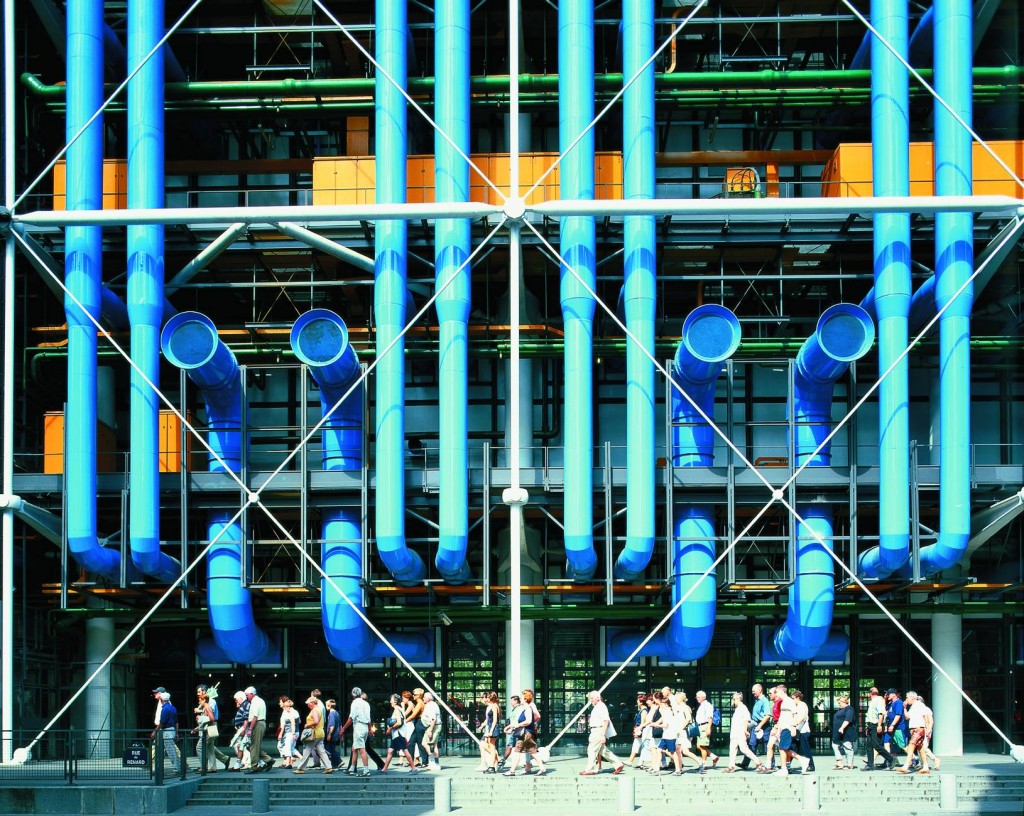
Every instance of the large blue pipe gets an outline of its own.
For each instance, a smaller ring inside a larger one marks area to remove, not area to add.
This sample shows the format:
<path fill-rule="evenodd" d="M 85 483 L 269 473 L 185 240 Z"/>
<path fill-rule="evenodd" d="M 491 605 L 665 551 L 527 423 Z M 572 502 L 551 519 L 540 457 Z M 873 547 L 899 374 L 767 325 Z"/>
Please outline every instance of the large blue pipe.
<path fill-rule="evenodd" d="M 468 537 L 468 325 L 471 302 L 471 279 L 468 267 L 455 274 L 468 258 L 471 247 L 471 226 L 468 219 L 437 219 L 435 230 L 435 280 L 439 293 L 435 302 L 439 321 L 439 388 L 444 400 L 439 412 L 439 540 L 435 563 L 439 573 L 448 583 L 463 583 L 470 575 L 466 557 Z M 468 0 L 438 0 L 435 13 L 435 116 L 440 130 L 435 135 L 436 179 L 435 193 L 437 202 L 465 202 L 469 200 L 469 165 L 454 147 L 470 155 L 470 8 Z M 456 146 L 440 135 L 445 132 Z M 454 274 L 452 282 L 441 289 Z"/>
<path fill-rule="evenodd" d="M 359 377 L 360 369 L 357 357 L 348 340 L 347 328 L 339 316 L 327 309 L 316 309 L 302 315 L 293 326 L 289 339 L 294 353 L 306 365 L 320 389 L 322 414 L 328 418 L 322 429 L 324 470 L 360 470 L 363 463 L 363 386 L 359 385 L 330 413 Z M 323 519 L 321 565 L 326 575 L 361 609 L 362 587 L 362 535 L 359 508 L 337 507 L 325 511 Z M 374 635 L 360 616 L 325 578 L 321 582 L 322 618 L 327 645 L 332 655 L 341 661 L 355 663 L 392 656 L 390 651 Z M 390 639 L 408 660 L 415 662 L 431 661 L 433 652 L 428 639 L 417 633 L 400 633 Z"/>
<path fill-rule="evenodd" d="M 874 339 L 874 327 L 866 311 L 856 305 L 840 303 L 828 308 L 818 321 L 815 333 L 804 343 L 797 355 L 793 381 L 794 448 L 796 465 L 827 466 L 831 463 L 831 444 L 827 443 L 815 454 L 831 430 L 834 383 L 846 372 L 850 363 L 869 352 Z M 828 551 L 832 549 L 833 513 L 830 505 L 804 504 L 796 508 L 806 523 L 797 525 L 794 580 L 790 588 L 787 619 L 770 640 L 770 659 L 801 661 L 815 657 L 829 638 L 834 606 L 834 562 Z M 816 533 L 825 543 L 823 547 L 811 533 Z"/>
<path fill-rule="evenodd" d="M 208 465 L 210 472 L 225 472 L 225 466 L 238 475 L 241 471 L 243 454 L 242 433 L 242 391 L 239 367 L 233 353 L 220 341 L 215 325 L 205 316 L 195 312 L 182 312 L 171 318 L 162 331 L 161 344 L 165 357 L 174 365 L 187 371 L 189 377 L 201 390 L 206 408 L 209 445 L 220 457 L 224 464 L 211 456 Z M 221 535 L 207 555 L 207 600 L 210 624 L 216 644 L 231 661 L 243 664 L 267 662 L 273 652 L 273 645 L 265 632 L 255 623 L 250 592 L 242 585 L 242 529 L 229 510 L 215 510 L 208 516 L 208 534 L 210 541 Z"/>
<path fill-rule="evenodd" d="M 383 352 L 405 327 L 407 288 L 407 224 L 401 220 L 377 221 L 375 237 L 375 275 L 374 306 L 376 322 L 376 349 L 379 360 L 376 379 L 376 536 L 378 552 L 389 572 L 402 584 L 418 583 L 425 577 L 425 567 L 419 554 L 409 549 L 405 538 L 404 339 L 400 339 L 388 353 Z M 383 77 L 379 77 L 375 87 L 376 157 L 376 202 L 383 204 L 404 202 L 406 198 L 407 124 L 406 100 L 395 86 Z M 405 0 L 375 0 L 376 59 L 394 80 L 404 87 L 407 76 L 407 12 Z"/>
<path fill-rule="evenodd" d="M 648 355 L 654 351 L 656 300 L 656 242 L 654 217 L 626 216 L 624 224 L 624 308 L 626 326 L 639 342 L 628 341 L 626 398 L 627 408 L 627 492 L 626 543 L 615 564 L 615 578 L 633 580 L 645 571 L 653 554 L 655 519 L 654 496 L 655 457 L 654 452 L 655 394 L 655 367 Z M 652 64 L 642 72 L 623 96 L 624 199 L 653 199 L 655 195 L 655 162 L 654 69 Z M 654 0 L 625 0 L 623 7 L 624 78 L 631 78 L 654 51 Z"/>
<path fill-rule="evenodd" d="M 160 328 L 164 314 L 164 229 L 162 225 L 127 227 L 127 286 L 129 319 L 131 324 L 131 354 L 134 362 L 153 385 L 148 384 L 134 367 L 131 372 L 130 489 L 130 543 L 133 563 L 143 573 L 168 583 L 180 576 L 180 563 L 160 551 L 159 504 L 159 452 L 158 443 L 159 401 L 153 386 L 159 387 Z M 128 156 L 127 203 L 129 208 L 152 209 L 164 207 L 164 75 L 162 55 L 158 54 L 144 64 L 128 85 Z M 164 34 L 164 0 L 130 0 L 128 7 L 128 57 L 131 71 L 140 64 Z"/>
<path fill-rule="evenodd" d="M 691 661 L 701 658 L 710 646 L 714 631 L 716 596 L 715 572 L 704 575 L 716 559 L 714 508 L 710 505 L 689 505 L 674 509 L 672 570 L 673 578 L 672 601 L 673 606 L 689 591 L 689 597 L 670 621 L 667 629 L 655 636 L 641 651 L 640 656 L 658 655 L 672 661 Z M 673 365 L 674 377 L 706 415 L 713 418 L 715 386 L 725 362 L 738 348 L 741 337 L 739 322 L 730 310 L 715 304 L 706 304 L 693 311 L 684 322 L 681 341 Z M 708 467 L 713 463 L 715 435 L 711 427 L 690 404 L 672 388 L 672 464 L 682 467 Z M 612 638 L 608 651 L 611 660 L 625 660 L 646 635 L 633 632 L 624 632 Z"/>
<path fill-rule="evenodd" d="M 589 580 L 597 569 L 597 558 L 593 542 L 593 405 L 593 323 L 595 301 L 576 275 L 593 291 L 596 281 L 596 227 L 593 217 L 567 217 L 560 221 L 560 248 L 566 264 L 560 270 L 560 302 L 564 325 L 564 539 L 569 577 L 575 580 Z M 594 109 L 594 21 L 592 0 L 561 0 L 558 5 L 559 117 L 559 150 L 565 156 L 560 166 L 560 194 L 563 199 L 593 199 L 595 193 L 594 138 L 592 129 L 566 154 L 569 147 L 592 122 Z"/>
<path fill-rule="evenodd" d="M 909 464 L 909 394 L 908 363 L 905 357 L 883 381 L 879 389 L 879 545 L 859 555 L 859 570 L 863 576 L 876 577 L 890 572 L 906 562 L 910 547 Z M 872 121 L 873 191 L 876 196 L 909 196 L 909 92 L 907 71 L 888 49 L 880 46 L 871 49 L 872 83 Z M 879 214 L 874 219 L 874 307 L 878 329 L 878 365 L 880 372 L 886 371 L 907 347 L 911 287 L 910 258 L 910 222 L 908 214 Z M 871 23 L 902 55 L 908 52 L 907 0 L 872 0 Z"/>
<path fill-rule="evenodd" d="M 120 580 L 120 552 L 102 547 L 98 542 L 96 513 L 97 477 L 97 331 L 89 317 L 66 295 L 65 306 L 68 325 L 68 387 L 66 421 L 66 509 L 68 547 L 75 561 L 88 571 L 113 580 Z M 67 7 L 67 139 L 71 139 L 103 103 L 103 5 L 97 0 L 69 0 Z M 67 288 L 90 315 L 101 314 L 102 232 L 99 226 L 69 226 L 66 231 L 65 277 Z M 103 119 L 100 115 L 67 152 L 67 210 L 102 209 Z"/>
<path fill-rule="evenodd" d="M 920 550 L 921 575 L 928 575 L 955 566 L 965 553 L 970 535 L 970 319 L 974 295 L 972 283 L 953 300 L 955 293 L 970 279 L 974 266 L 972 213 L 936 213 L 935 232 L 934 308 L 938 310 L 949 304 L 939 320 L 940 348 L 940 520 L 938 541 Z M 967 125 L 972 123 L 973 14 L 971 0 L 935 0 L 934 48 L 943 58 L 935 61 L 935 90 Z M 944 106 L 935 105 L 935 175 L 937 196 L 971 195 L 973 175 L 971 135 Z"/>

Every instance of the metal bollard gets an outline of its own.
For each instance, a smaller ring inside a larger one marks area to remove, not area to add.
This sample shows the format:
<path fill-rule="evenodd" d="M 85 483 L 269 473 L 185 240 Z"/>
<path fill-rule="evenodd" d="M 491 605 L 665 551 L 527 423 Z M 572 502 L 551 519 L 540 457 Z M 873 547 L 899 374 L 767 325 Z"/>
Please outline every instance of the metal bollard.
<path fill-rule="evenodd" d="M 252 813 L 268 813 L 270 810 L 270 780 L 266 779 L 255 779 L 252 783 Z"/>
<path fill-rule="evenodd" d="M 816 776 L 805 776 L 802 778 L 803 790 L 801 810 L 806 811 L 816 811 L 820 809 L 820 804 L 819 789 Z"/>
<path fill-rule="evenodd" d="M 945 810 L 956 810 L 958 807 L 957 782 L 955 775 L 947 773 L 940 776 L 940 797 L 939 808 Z"/>
<path fill-rule="evenodd" d="M 451 812 L 452 808 L 452 781 L 450 777 L 436 777 L 434 781 L 434 814 L 447 814 Z"/>
<path fill-rule="evenodd" d="M 628 776 L 620 776 L 618 783 L 618 812 L 632 814 L 635 810 L 635 778 Z"/>

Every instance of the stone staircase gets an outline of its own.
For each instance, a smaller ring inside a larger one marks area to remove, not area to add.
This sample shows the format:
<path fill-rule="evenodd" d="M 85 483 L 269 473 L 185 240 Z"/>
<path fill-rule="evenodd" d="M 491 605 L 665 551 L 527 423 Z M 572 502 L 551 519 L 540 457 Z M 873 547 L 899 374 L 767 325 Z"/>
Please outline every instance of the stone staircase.
<path fill-rule="evenodd" d="M 339 807 L 357 802 L 362 806 L 419 806 L 428 810 L 433 808 L 434 796 L 434 781 L 425 774 L 409 775 L 401 771 L 391 772 L 384 776 L 376 773 L 365 779 L 338 773 L 326 775 L 314 770 L 300 777 L 279 769 L 254 778 L 270 780 L 270 804 L 272 811 L 290 810 L 301 814 L 313 801 L 322 806 L 335 801 Z M 206 779 L 188 801 L 187 806 L 246 806 L 252 803 L 252 776 L 219 773 Z"/>

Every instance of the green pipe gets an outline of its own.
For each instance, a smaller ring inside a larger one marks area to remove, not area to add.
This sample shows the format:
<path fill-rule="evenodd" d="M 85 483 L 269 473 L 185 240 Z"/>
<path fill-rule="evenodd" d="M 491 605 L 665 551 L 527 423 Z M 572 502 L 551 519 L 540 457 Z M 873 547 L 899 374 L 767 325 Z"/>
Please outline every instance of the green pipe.
<path fill-rule="evenodd" d="M 765 70 L 750 72 L 700 72 L 661 74 L 656 75 L 656 87 L 662 89 L 725 89 L 802 87 L 831 91 L 837 87 L 869 89 L 871 72 L 867 70 L 821 70 L 783 71 Z M 229 95 L 244 97 L 282 97 L 282 101 L 295 96 L 363 95 L 372 98 L 377 80 L 364 78 L 300 79 L 240 81 L 182 82 L 165 84 L 167 100 Z M 975 67 L 973 74 L 976 83 L 998 87 L 1019 84 L 1024 73 L 1024 66 L 1008 65 L 1000 67 Z M 541 92 L 556 95 L 558 90 L 558 76 L 553 74 L 522 74 L 519 79 L 522 93 Z M 47 85 L 32 73 L 22 73 L 21 81 L 34 95 L 54 100 L 65 98 L 65 85 Z M 510 88 L 508 75 L 472 77 L 471 93 L 488 94 Z M 623 76 L 620 72 L 595 75 L 595 88 L 613 92 L 622 87 Z M 409 78 L 408 90 L 411 95 L 433 96 L 434 79 L 430 77 Z M 932 70 L 920 70 L 924 79 L 931 79 Z M 104 89 L 108 96 L 115 88 L 111 84 Z"/>

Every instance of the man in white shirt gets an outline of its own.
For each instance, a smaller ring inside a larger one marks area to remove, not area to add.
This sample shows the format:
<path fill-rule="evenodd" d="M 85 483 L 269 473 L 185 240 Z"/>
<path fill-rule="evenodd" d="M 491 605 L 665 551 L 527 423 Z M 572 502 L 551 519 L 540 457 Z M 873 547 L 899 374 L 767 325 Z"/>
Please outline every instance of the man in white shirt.
<path fill-rule="evenodd" d="M 369 765 L 369 757 L 365 749 L 372 717 L 369 703 L 362 698 L 362 690 L 358 686 L 351 690 L 352 698 L 349 716 L 353 732 L 353 741 L 349 765 L 345 773 L 350 775 L 358 772 L 359 776 L 366 777 L 370 776 Z M 358 771 L 360 757 L 364 766 L 364 771 Z"/>
<path fill-rule="evenodd" d="M 877 687 L 871 687 L 869 694 L 869 700 L 865 722 L 865 734 L 869 743 L 867 753 L 867 766 L 861 770 L 868 771 L 875 771 L 875 753 L 879 754 L 885 761 L 882 769 L 890 769 L 895 763 L 894 757 L 885 748 L 883 738 L 886 717 L 885 700 L 881 697 Z"/>
<path fill-rule="evenodd" d="M 428 753 L 428 770 L 440 770 L 438 744 L 441 731 L 441 710 L 439 704 L 435 701 L 432 693 L 426 692 L 423 697 L 425 705 L 421 718 L 425 728 L 424 743 Z"/>
<path fill-rule="evenodd" d="M 920 757 L 921 765 L 920 774 L 931 774 L 927 761 L 927 755 L 932 753 L 926 749 L 926 743 L 931 735 L 932 712 L 917 695 L 915 691 L 907 691 L 905 696 L 904 707 L 910 731 L 910 735 L 906 749 L 907 757 L 905 763 L 900 767 L 896 769 L 898 773 L 905 774 L 911 773 L 911 765 L 916 752 Z"/>
<path fill-rule="evenodd" d="M 793 759 L 800 762 L 802 771 L 806 772 L 810 762 L 809 757 L 804 757 L 797 753 L 798 735 L 797 705 L 795 700 L 789 696 L 787 686 L 781 685 L 776 688 L 777 699 L 781 699 L 780 715 L 778 723 L 779 735 L 778 747 L 782 756 L 778 768 L 772 775 L 789 775 L 787 763 Z"/>
<path fill-rule="evenodd" d="M 705 771 L 705 763 L 710 758 L 714 768 L 720 758 L 710 750 L 710 739 L 713 722 L 714 706 L 707 700 L 706 693 L 702 690 L 698 690 L 695 695 L 698 705 L 694 718 L 699 730 L 699 735 L 697 739 L 697 746 L 701 759 L 701 763 L 698 773 L 702 775 Z"/>
<path fill-rule="evenodd" d="M 734 709 L 730 726 L 730 743 L 729 764 L 725 772 L 730 773 L 737 771 L 736 760 L 736 751 L 740 752 L 746 757 L 755 762 L 755 769 L 760 773 L 761 763 L 749 746 L 750 729 L 752 725 L 750 711 L 743 701 L 743 692 L 735 692 L 732 696 L 732 702 Z"/>
<path fill-rule="evenodd" d="M 250 765 L 244 772 L 249 775 L 260 771 L 268 771 L 274 766 L 274 760 L 262 749 L 262 743 L 266 728 L 267 709 L 265 701 L 259 697 L 255 688 L 249 685 L 244 691 L 246 698 L 249 702 L 249 713 L 245 735 L 251 738 L 250 757 Z"/>
<path fill-rule="evenodd" d="M 589 717 L 588 763 L 586 769 L 579 774 L 584 776 L 597 775 L 596 766 L 598 757 L 613 764 L 614 768 L 613 774 L 620 774 L 625 766 L 607 747 L 606 743 L 608 738 L 616 734 L 612 725 L 608 707 L 602 700 L 600 693 L 596 690 L 589 693 L 590 704 L 592 708 Z"/>

